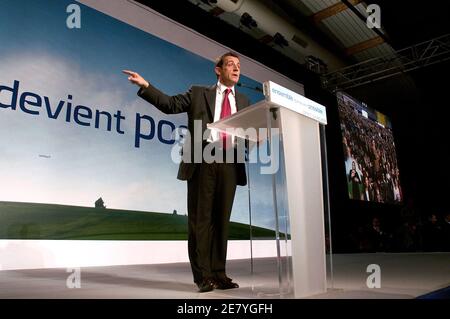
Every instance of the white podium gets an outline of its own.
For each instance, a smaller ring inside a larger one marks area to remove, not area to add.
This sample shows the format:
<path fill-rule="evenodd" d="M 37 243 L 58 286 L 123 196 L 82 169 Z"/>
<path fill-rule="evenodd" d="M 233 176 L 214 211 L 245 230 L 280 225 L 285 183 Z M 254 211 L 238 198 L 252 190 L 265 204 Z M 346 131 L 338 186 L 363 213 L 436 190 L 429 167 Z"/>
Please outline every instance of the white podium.
<path fill-rule="evenodd" d="M 225 119 L 208 125 L 209 127 L 222 131 L 239 128 L 243 130 L 255 129 L 258 134 L 250 136 L 238 131 L 233 131 L 236 136 L 247 139 L 250 143 L 267 141 L 270 148 L 270 154 L 271 160 L 275 160 L 277 155 L 284 159 L 284 163 L 280 163 L 284 193 L 280 193 L 280 183 L 275 180 L 275 172 L 268 172 L 274 176 L 272 180 L 273 207 L 276 223 L 275 227 L 278 258 L 281 262 L 283 246 L 281 247 L 280 235 L 286 234 L 285 230 L 289 231 L 290 239 L 286 249 L 285 253 L 289 255 L 289 286 L 293 288 L 295 298 L 305 297 L 325 292 L 327 287 L 326 280 L 324 205 L 320 129 L 320 125 L 326 125 L 326 112 L 325 107 L 298 94 L 269 81 L 264 83 L 264 91 L 265 99 L 240 111 Z M 285 205 L 287 226 L 280 229 L 279 218 L 279 202 L 281 196 L 285 199 Z M 279 262 L 278 276 L 281 284 L 281 263 Z M 250 183 L 250 194 L 252 189 Z"/>

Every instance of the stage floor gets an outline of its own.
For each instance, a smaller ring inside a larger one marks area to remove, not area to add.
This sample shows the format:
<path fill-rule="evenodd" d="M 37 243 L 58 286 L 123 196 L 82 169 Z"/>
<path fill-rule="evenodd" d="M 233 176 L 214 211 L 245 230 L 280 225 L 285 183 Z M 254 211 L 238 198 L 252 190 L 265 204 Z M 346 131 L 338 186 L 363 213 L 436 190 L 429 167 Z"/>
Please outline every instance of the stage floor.
<path fill-rule="evenodd" d="M 206 293 L 197 293 L 197 287 L 193 284 L 189 263 L 96 267 L 85 267 L 80 269 L 80 288 L 67 288 L 68 277 L 74 274 L 66 269 L 48 269 L 8 270 L 0 271 L 0 298 L 29 299 L 68 298 L 99 299 L 121 298 L 130 299 L 248 299 L 264 299 L 293 298 L 292 292 L 284 291 L 279 295 L 276 261 L 273 257 L 255 260 L 253 277 L 250 271 L 250 260 L 232 260 L 228 262 L 228 275 L 241 285 L 239 289 L 225 290 L 217 290 Z M 329 275 L 327 292 L 309 297 L 321 299 L 356 299 L 363 298 L 374 299 L 378 298 L 389 299 L 411 299 L 450 286 L 450 253 L 412 253 L 392 254 L 378 253 L 376 254 L 341 254 L 333 256 L 333 279 Z M 366 282 L 371 273 L 366 271 L 369 264 L 380 265 L 381 288 L 368 288 Z"/>

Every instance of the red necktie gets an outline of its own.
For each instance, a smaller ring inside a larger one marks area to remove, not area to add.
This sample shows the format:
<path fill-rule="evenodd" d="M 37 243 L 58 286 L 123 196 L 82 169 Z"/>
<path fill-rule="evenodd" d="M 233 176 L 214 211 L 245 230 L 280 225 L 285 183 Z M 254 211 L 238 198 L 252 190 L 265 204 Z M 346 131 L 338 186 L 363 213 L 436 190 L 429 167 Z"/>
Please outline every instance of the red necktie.
<path fill-rule="evenodd" d="M 231 90 L 232 89 L 228 88 L 223 92 L 225 92 L 220 115 L 220 119 L 226 118 L 227 117 L 231 115 L 231 106 L 228 97 Z M 228 149 L 231 145 L 231 136 L 225 133 L 221 132 L 220 134 L 221 140 L 222 140 L 224 149 Z"/>

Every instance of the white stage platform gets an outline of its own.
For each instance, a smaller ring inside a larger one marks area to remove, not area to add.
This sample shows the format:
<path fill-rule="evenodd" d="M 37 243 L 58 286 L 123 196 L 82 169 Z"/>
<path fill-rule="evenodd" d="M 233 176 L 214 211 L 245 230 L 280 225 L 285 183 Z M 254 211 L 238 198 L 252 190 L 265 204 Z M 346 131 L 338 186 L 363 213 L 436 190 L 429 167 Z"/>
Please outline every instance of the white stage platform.
<path fill-rule="evenodd" d="M 228 275 L 241 285 L 239 289 L 214 291 L 200 294 L 192 281 L 189 263 L 182 263 L 151 265 L 135 265 L 100 267 L 85 267 L 80 269 L 80 288 L 67 288 L 67 279 L 71 274 L 65 268 L 18 270 L 0 270 L 0 298 L 5 299 L 33 299 L 37 298 L 44 299 L 108 299 L 112 298 L 133 299 L 291 299 L 293 294 L 277 295 L 277 279 L 273 277 L 276 264 L 274 257 L 255 260 L 255 274 L 251 277 L 250 268 L 250 260 L 232 260 L 228 262 Z M 333 281 L 328 277 L 328 289 L 326 293 L 309 297 L 320 299 L 411 299 L 450 286 L 450 253 L 412 253 L 392 254 L 378 253 L 376 254 L 342 254 L 333 256 L 334 266 Z M 367 267 L 370 263 L 380 265 L 381 288 L 367 288 L 366 281 L 368 276 Z"/>

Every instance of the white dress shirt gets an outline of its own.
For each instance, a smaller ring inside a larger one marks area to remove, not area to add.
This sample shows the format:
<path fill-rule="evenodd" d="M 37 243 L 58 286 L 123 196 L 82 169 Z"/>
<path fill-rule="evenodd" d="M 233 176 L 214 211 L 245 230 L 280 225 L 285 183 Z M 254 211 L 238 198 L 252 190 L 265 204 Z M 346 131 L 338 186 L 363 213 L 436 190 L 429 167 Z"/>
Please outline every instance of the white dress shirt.
<path fill-rule="evenodd" d="M 215 110 L 214 115 L 214 122 L 219 121 L 222 107 L 223 100 L 225 96 L 225 91 L 228 87 L 224 85 L 218 81 L 216 88 Z M 236 106 L 235 91 L 234 85 L 228 95 L 228 97 L 230 104 L 231 110 L 231 114 L 235 114 L 237 110 Z M 210 142 L 214 142 L 219 141 L 220 138 L 219 131 L 211 129 L 210 135 L 207 141 Z M 234 138 L 233 141 L 234 143 Z"/>

